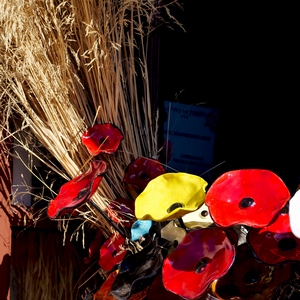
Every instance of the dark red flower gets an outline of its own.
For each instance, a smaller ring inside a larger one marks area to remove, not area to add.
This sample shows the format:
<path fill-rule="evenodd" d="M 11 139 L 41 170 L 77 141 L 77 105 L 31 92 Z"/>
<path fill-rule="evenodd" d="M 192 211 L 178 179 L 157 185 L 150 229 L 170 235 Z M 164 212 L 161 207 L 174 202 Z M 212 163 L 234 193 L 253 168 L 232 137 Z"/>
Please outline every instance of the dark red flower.
<path fill-rule="evenodd" d="M 116 233 L 106 240 L 100 249 L 100 258 L 98 263 L 101 267 L 102 268 L 107 271 L 111 271 L 115 265 L 121 263 L 127 252 L 127 250 L 125 246 L 125 238 L 123 237 L 118 233 Z"/>
<path fill-rule="evenodd" d="M 292 232 L 290 226 L 289 218 L 289 214 L 284 212 L 279 214 L 279 215 L 275 221 L 269 225 L 263 228 L 251 228 L 247 236 L 249 244 L 252 248 L 258 259 L 268 264 L 277 264 L 281 262 L 286 261 L 300 260 L 300 240 Z"/>
<path fill-rule="evenodd" d="M 128 185 L 132 185 L 140 191 L 143 191 L 149 182 L 153 179 L 162 174 L 166 173 L 166 170 L 158 160 L 146 158 L 144 157 L 140 157 L 128 165 L 125 171 L 125 176 L 123 181 Z"/>
<path fill-rule="evenodd" d="M 103 177 L 106 170 L 106 162 L 98 160 L 91 162 L 88 170 L 78 176 L 77 176 L 70 181 L 62 185 L 56 198 L 50 201 L 48 208 L 48 214 L 49 218 L 54 219 L 79 207 L 88 202 L 96 191 Z"/>
<path fill-rule="evenodd" d="M 114 153 L 118 148 L 121 141 L 124 138 L 120 130 L 115 126 L 106 122 L 105 124 L 97 124 L 93 126 L 88 128 L 84 133 L 82 137 L 82 142 L 87 148 L 89 152 L 92 156 L 96 156 L 101 152 L 105 153 L 110 154 Z"/>
<path fill-rule="evenodd" d="M 218 299 L 236 299 L 251 300 L 272 299 L 279 285 L 289 280 L 292 276 L 292 272 L 291 263 L 279 264 L 273 267 L 263 262 L 258 261 L 254 255 L 248 243 L 244 243 L 236 247 L 236 257 L 234 263 L 225 275 L 221 278 L 217 280 L 213 288 L 215 297 L 216 295 Z"/>
<path fill-rule="evenodd" d="M 107 206 L 107 211 L 108 215 L 111 219 L 113 221 L 116 223 L 123 223 L 121 224 L 127 227 L 131 227 L 131 226 L 136 220 L 134 212 L 134 201 L 119 197 L 113 201 L 110 202 L 108 208 Z"/>
<path fill-rule="evenodd" d="M 164 262 L 162 272 L 164 285 L 166 289 L 186 299 L 196 299 L 204 293 L 205 293 L 209 285 L 215 280 L 223 276 L 231 266 L 235 257 L 235 248 L 227 237 L 226 233 L 220 228 L 215 227 L 211 228 L 207 228 L 190 231 L 172 253 L 168 255 Z"/>
<path fill-rule="evenodd" d="M 157 300 L 159 294 L 159 299 L 170 300 L 182 300 L 182 297 L 179 296 L 169 291 L 164 287 L 162 279 L 162 274 L 160 271 L 159 273 L 155 278 L 148 291 L 147 298 L 149 300 Z"/>
<path fill-rule="evenodd" d="M 86 257 L 84 258 L 84 262 L 87 264 L 91 263 L 93 260 L 99 258 L 101 245 L 103 244 L 104 237 L 102 231 L 100 230 L 98 230 L 96 235 L 94 239 L 91 243 L 88 250 L 88 257 Z"/>
<path fill-rule="evenodd" d="M 247 225 L 253 227 L 263 227 L 270 223 L 274 217 L 285 205 L 290 198 L 290 194 L 288 189 L 284 183 L 277 175 L 270 171 L 257 169 L 246 169 L 242 170 L 231 171 L 223 174 L 212 184 L 207 193 L 205 202 L 209 209 L 212 218 L 217 225 L 225 227 L 240 224 Z"/>

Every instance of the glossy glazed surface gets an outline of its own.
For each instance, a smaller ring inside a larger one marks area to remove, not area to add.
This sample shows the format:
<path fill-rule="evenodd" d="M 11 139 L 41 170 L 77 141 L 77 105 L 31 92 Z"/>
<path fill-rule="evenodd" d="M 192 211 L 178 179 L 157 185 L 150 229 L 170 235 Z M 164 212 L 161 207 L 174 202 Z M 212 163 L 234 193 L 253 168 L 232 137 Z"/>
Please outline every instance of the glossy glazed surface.
<path fill-rule="evenodd" d="M 271 265 L 286 261 L 296 260 L 300 260 L 300 241 L 291 231 L 289 221 L 289 213 L 281 213 L 278 217 L 273 223 L 266 227 L 261 229 L 257 228 L 251 228 L 248 234 L 248 239 L 249 243 L 257 257 L 262 261 Z"/>
<path fill-rule="evenodd" d="M 125 184 L 130 185 L 136 188 L 139 192 L 143 191 L 149 182 L 153 179 L 162 174 L 166 173 L 165 169 L 158 160 L 151 159 L 143 157 L 140 157 L 128 165 L 125 171 L 125 175 L 123 180 Z"/>
<path fill-rule="evenodd" d="M 125 239 L 120 234 L 116 233 L 116 234 L 112 235 L 109 239 L 104 242 L 100 249 L 100 255 L 99 264 L 104 270 L 108 271 L 112 270 L 113 267 L 118 264 L 121 263 L 127 252 L 125 245 Z"/>
<path fill-rule="evenodd" d="M 118 148 L 120 143 L 123 138 L 122 134 L 118 127 L 108 123 L 103 124 L 97 124 L 88 128 L 82 136 L 82 144 L 86 146 L 87 149 L 92 156 L 95 156 L 102 152 L 104 153 L 111 154 L 115 152 Z"/>
<path fill-rule="evenodd" d="M 138 219 L 149 219 L 157 221 L 164 221 L 173 220 L 181 217 L 188 213 L 196 210 L 204 201 L 206 193 L 205 189 L 207 185 L 207 182 L 198 176 L 185 173 L 167 173 L 157 177 L 149 182 L 149 183 L 143 192 L 135 199 L 135 214 Z"/>
<path fill-rule="evenodd" d="M 296 237 L 299 238 L 300 238 L 300 190 L 298 190 L 290 200 L 289 203 L 289 214 L 290 224 L 291 230 Z"/>
<path fill-rule="evenodd" d="M 103 177 L 106 170 L 106 163 L 103 161 L 97 160 L 91 162 L 87 171 L 74 178 L 68 182 L 62 185 L 56 198 L 50 201 L 48 207 L 47 211 L 49 218 L 54 219 L 79 207 L 89 201 L 92 196 L 96 191 Z"/>
<path fill-rule="evenodd" d="M 152 226 L 152 220 L 138 220 L 134 222 L 131 227 L 131 239 L 132 241 L 136 241 L 140 239 L 146 235 L 149 234 L 149 231 Z"/>
<path fill-rule="evenodd" d="M 220 176 L 212 185 L 208 190 L 205 202 L 209 209 L 212 218 L 217 225 L 226 227 L 238 224 L 242 224 L 254 227 L 263 227 L 269 224 L 273 218 L 285 205 L 290 198 L 290 194 L 288 189 L 284 183 L 277 175 L 270 171 L 257 169 L 245 169 L 227 172 Z"/>
<path fill-rule="evenodd" d="M 228 238 L 225 232 L 219 228 L 216 227 L 212 228 L 198 229 L 190 232 L 186 235 L 176 249 L 172 253 L 168 255 L 164 262 L 162 273 L 163 277 L 163 281 L 165 288 L 186 299 L 195 299 L 205 292 L 208 287 L 212 282 L 225 274 L 231 266 L 235 257 L 235 249 Z"/>

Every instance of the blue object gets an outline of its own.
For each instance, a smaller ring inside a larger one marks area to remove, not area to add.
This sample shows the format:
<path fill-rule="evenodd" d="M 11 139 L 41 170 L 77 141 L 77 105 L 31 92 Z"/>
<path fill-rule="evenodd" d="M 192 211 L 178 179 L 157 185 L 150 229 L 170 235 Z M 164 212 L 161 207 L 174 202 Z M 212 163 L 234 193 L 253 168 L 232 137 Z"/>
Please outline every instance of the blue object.
<path fill-rule="evenodd" d="M 132 224 L 131 231 L 131 240 L 134 241 L 138 240 L 142 237 L 148 234 L 150 229 L 152 226 L 152 220 L 137 220 Z"/>

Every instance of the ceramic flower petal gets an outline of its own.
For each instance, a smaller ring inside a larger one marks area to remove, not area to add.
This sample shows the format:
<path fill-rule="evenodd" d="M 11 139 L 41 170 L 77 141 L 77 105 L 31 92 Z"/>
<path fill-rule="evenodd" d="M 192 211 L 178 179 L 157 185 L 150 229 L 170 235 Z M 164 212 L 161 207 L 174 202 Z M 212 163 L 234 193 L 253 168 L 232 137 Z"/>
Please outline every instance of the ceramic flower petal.
<path fill-rule="evenodd" d="M 120 270 L 115 270 L 109 274 L 105 281 L 101 286 L 99 290 L 93 295 L 93 300 L 116 300 L 116 298 L 112 295 L 110 293 L 112 286 L 116 278 L 119 271 Z M 148 292 L 148 288 L 145 289 L 137 293 L 130 296 L 128 300 L 141 300 L 146 299 L 146 297 Z"/>
<path fill-rule="evenodd" d="M 219 227 L 198 229 L 188 232 L 182 241 L 172 253 L 168 255 L 164 262 L 162 272 L 164 285 L 166 289 L 188 300 L 196 299 L 206 292 L 209 285 L 215 280 L 223 276 L 231 266 L 235 257 L 235 248 L 227 237 L 226 233 Z"/>
<path fill-rule="evenodd" d="M 152 220 L 138 220 L 134 222 L 131 228 L 131 239 L 132 241 L 136 241 L 140 239 L 144 236 L 150 233 L 149 232 L 149 231 L 152 226 Z"/>
<path fill-rule="evenodd" d="M 132 295 L 150 286 L 154 278 L 158 273 L 161 269 L 162 264 L 166 254 L 166 250 L 164 249 L 164 245 L 160 244 L 165 242 L 156 240 L 154 242 L 147 245 L 143 249 L 136 253 L 128 255 L 124 259 L 121 263 L 118 274 L 113 284 L 111 289 L 111 293 L 115 298 L 120 299 L 128 299 Z"/>
<path fill-rule="evenodd" d="M 115 265 L 120 264 L 123 259 L 127 253 L 127 251 L 125 245 L 125 239 L 119 233 L 115 233 L 117 234 L 111 236 L 108 240 L 106 240 L 100 249 L 100 258 L 98 263 L 101 267 L 102 268 L 107 271 L 111 271 Z"/>
<path fill-rule="evenodd" d="M 289 212 L 290 226 L 291 230 L 293 233 L 297 238 L 300 238 L 300 190 L 298 190 L 290 200 L 289 203 Z"/>
<path fill-rule="evenodd" d="M 210 215 L 209 210 L 206 204 L 204 202 L 200 207 L 200 208 L 193 212 L 191 212 L 183 216 L 182 219 L 185 226 L 190 229 L 203 228 L 205 228 L 213 224 L 213 221 Z"/>
<path fill-rule="evenodd" d="M 147 296 L 147 300 L 156 300 L 160 299 L 167 300 L 182 300 L 183 298 L 169 291 L 164 287 L 162 279 L 162 274 L 160 271 L 155 278 L 153 282 L 149 288 Z"/>
<path fill-rule="evenodd" d="M 104 241 L 104 237 L 102 231 L 100 230 L 98 230 L 96 235 L 93 241 L 92 241 L 88 250 L 88 257 L 84 258 L 84 262 L 87 264 L 91 263 L 94 259 L 98 259 L 99 258 L 101 245 L 102 245 Z"/>
<path fill-rule="evenodd" d="M 219 299 L 236 299 L 236 298 L 245 300 L 266 299 L 273 299 L 276 290 L 280 284 L 289 280 L 292 275 L 290 263 L 280 264 L 273 267 L 257 260 L 248 244 L 244 243 L 236 247 L 236 257 L 234 263 L 225 275 L 221 278 L 217 280 L 213 288 L 214 294 Z"/>
<path fill-rule="evenodd" d="M 136 220 L 134 212 L 134 201 L 119 197 L 113 201 L 110 202 L 107 208 L 107 213 L 111 220 L 118 224 L 119 223 L 127 227 L 131 227 L 132 225 Z"/>
<path fill-rule="evenodd" d="M 143 192 L 135 199 L 135 212 L 137 219 L 149 219 L 157 221 L 167 221 L 180 218 L 185 215 L 185 214 L 196 210 L 204 201 L 206 193 L 205 189 L 207 185 L 207 182 L 198 176 L 186 173 L 167 173 L 161 175 L 150 181 Z"/>
<path fill-rule="evenodd" d="M 49 218 L 54 219 L 79 207 L 88 202 L 96 191 L 105 173 L 107 164 L 103 161 L 98 160 L 91 162 L 88 170 L 80 175 L 74 178 L 70 181 L 62 185 L 56 198 L 50 201 L 48 207 L 47 211 Z"/>
<path fill-rule="evenodd" d="M 300 241 L 291 231 L 289 223 L 289 213 L 280 213 L 278 217 L 274 222 L 267 226 L 263 228 L 251 228 L 247 236 L 249 244 L 252 248 L 258 259 L 268 264 L 273 265 L 277 264 L 284 261 L 293 261 L 291 260 L 300 261 Z"/>
<path fill-rule="evenodd" d="M 111 287 L 118 273 L 118 270 L 115 270 L 110 273 L 104 282 L 101 286 L 99 290 L 93 295 L 93 300 L 115 300 L 116 298 L 112 295 L 110 295 L 110 293 Z"/>
<path fill-rule="evenodd" d="M 184 228 L 176 226 L 174 222 L 175 221 L 170 221 L 168 224 L 161 229 L 161 237 L 169 241 L 176 246 L 180 243 L 186 234 L 186 230 Z"/>
<path fill-rule="evenodd" d="M 87 149 L 92 156 L 95 156 L 102 152 L 104 153 L 111 154 L 115 152 L 118 148 L 121 141 L 124 138 L 121 132 L 117 127 L 113 125 L 108 123 L 102 124 L 97 124 L 87 129 L 82 136 L 82 144 L 86 146 Z"/>
<path fill-rule="evenodd" d="M 149 182 L 150 181 L 160 175 L 166 173 L 166 170 L 158 160 L 151 159 L 143 157 L 139 157 L 133 162 L 128 165 L 125 171 L 125 175 L 123 180 L 125 184 L 133 186 L 139 190 L 139 191 L 143 191 Z"/>
<path fill-rule="evenodd" d="M 209 208 L 210 214 L 215 223 L 220 226 L 225 227 L 240 224 L 247 225 L 253 227 L 263 227 L 270 223 L 274 217 L 285 205 L 290 198 L 290 194 L 288 189 L 281 179 L 277 175 L 270 171 L 257 169 L 246 169 L 227 172 L 222 175 L 212 184 L 207 193 L 205 203 Z"/>

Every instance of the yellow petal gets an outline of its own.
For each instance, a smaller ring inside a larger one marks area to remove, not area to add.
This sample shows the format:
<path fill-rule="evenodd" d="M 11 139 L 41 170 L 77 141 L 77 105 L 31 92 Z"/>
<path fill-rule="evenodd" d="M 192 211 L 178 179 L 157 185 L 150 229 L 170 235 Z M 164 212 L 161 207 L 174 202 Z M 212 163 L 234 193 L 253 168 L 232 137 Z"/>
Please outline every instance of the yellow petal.
<path fill-rule="evenodd" d="M 172 220 L 180 218 L 186 214 L 191 212 L 197 210 L 199 206 L 203 204 L 205 199 L 207 182 L 202 178 L 193 174 L 183 173 L 165 173 L 151 180 L 141 194 L 135 199 L 135 214 L 137 218 L 143 220 L 166 221 Z"/>

